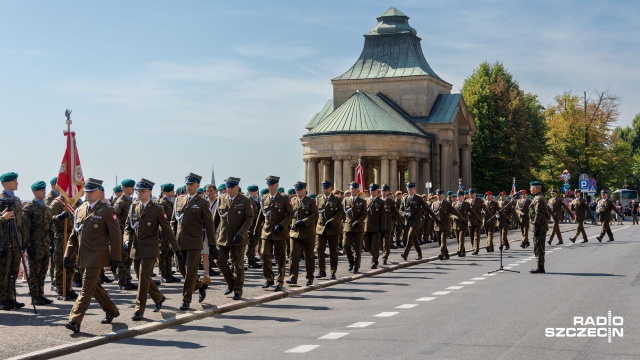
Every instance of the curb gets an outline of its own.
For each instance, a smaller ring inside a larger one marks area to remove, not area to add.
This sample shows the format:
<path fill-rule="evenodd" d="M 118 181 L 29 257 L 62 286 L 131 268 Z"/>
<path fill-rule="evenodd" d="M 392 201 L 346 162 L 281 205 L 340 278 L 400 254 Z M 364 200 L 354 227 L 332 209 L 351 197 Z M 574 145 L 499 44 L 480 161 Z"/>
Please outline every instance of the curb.
<path fill-rule="evenodd" d="M 254 298 L 226 304 L 211 310 L 200 310 L 183 314 L 131 328 L 96 336 L 70 344 L 66 344 L 44 349 L 10 358 L 9 360 L 31 360 L 48 359 L 62 356 L 115 341 L 146 334 L 190 322 L 272 301 L 302 294 L 308 292 L 381 274 L 438 260 L 438 255 L 418 260 L 408 261 L 359 274 L 328 281 L 313 285 L 292 289 L 285 289 L 284 291 L 265 295 Z M 572 228 L 561 231 L 562 233 L 577 230 Z M 508 241 L 512 243 L 521 241 L 522 239 Z M 591 225 L 586 228 L 595 226 Z"/>

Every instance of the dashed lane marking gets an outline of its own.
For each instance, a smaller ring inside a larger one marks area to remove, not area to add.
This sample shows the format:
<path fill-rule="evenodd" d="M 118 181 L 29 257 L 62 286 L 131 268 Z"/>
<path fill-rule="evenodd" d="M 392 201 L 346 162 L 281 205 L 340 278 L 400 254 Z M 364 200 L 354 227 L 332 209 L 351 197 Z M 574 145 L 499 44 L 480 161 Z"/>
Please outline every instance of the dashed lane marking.
<path fill-rule="evenodd" d="M 325 340 L 333 340 L 338 339 L 349 334 L 350 333 L 332 332 L 318 338 L 318 339 Z"/>
<path fill-rule="evenodd" d="M 470 285 L 476 283 L 473 281 L 465 281 L 458 284 L 462 285 Z"/>
<path fill-rule="evenodd" d="M 351 328 L 363 328 L 371 325 L 375 323 L 376 322 L 357 322 L 353 324 L 352 324 L 346 327 Z"/>
<path fill-rule="evenodd" d="M 398 314 L 400 312 L 382 312 L 373 316 L 377 317 L 390 317 Z"/>
<path fill-rule="evenodd" d="M 465 286 L 451 286 L 447 288 L 445 289 L 447 290 L 458 290 L 463 288 Z"/>
<path fill-rule="evenodd" d="M 503 269 L 508 270 L 513 268 L 510 266 L 504 266 Z"/>
<path fill-rule="evenodd" d="M 484 280 L 487 278 L 483 277 L 474 277 L 476 278 L 472 278 L 471 280 L 476 281 L 480 280 Z"/>
<path fill-rule="evenodd" d="M 417 304 L 402 304 L 404 305 L 397 306 L 396 309 L 410 309 L 415 307 L 419 305 Z"/>
<path fill-rule="evenodd" d="M 487 276 L 494 276 L 497 274 L 495 273 L 486 273 L 488 274 L 485 274 L 481 275 L 486 277 Z"/>
<path fill-rule="evenodd" d="M 305 353 L 310 351 L 320 346 L 321 345 L 302 345 L 295 347 L 284 352 L 289 353 Z"/>
<path fill-rule="evenodd" d="M 442 295 L 446 295 L 450 293 L 450 291 L 438 291 L 436 292 L 435 292 L 431 295 L 438 295 L 438 296 Z"/>
<path fill-rule="evenodd" d="M 417 299 L 414 301 L 425 302 L 431 301 L 437 298 L 435 297 L 422 297 Z"/>

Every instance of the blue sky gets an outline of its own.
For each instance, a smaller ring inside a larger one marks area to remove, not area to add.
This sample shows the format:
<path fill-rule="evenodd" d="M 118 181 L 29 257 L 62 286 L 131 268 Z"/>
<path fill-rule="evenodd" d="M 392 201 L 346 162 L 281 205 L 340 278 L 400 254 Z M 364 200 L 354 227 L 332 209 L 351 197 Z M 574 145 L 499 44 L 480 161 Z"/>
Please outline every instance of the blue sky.
<path fill-rule="evenodd" d="M 393 5 L 408 15 L 422 40 L 423 51 L 432 68 L 458 92 L 463 82 L 482 61 L 502 61 L 526 92 L 535 93 L 545 106 L 564 91 L 591 93 L 608 89 L 621 97 L 619 125 L 629 125 L 634 115 L 640 112 L 640 76 L 636 66 L 640 55 L 639 23 L 640 3 L 629 1 L 445 1 L 437 0 L 365 1 L 18 1 L 0 1 L 0 110 L 3 147 L 0 172 L 13 171 L 20 173 L 20 196 L 31 199 L 29 184 L 56 175 L 64 150 L 65 108 L 71 108 L 85 177 L 103 178 L 109 190 L 118 179 L 145 177 L 157 183 L 181 183 L 188 172 L 200 173 L 208 181 L 214 163 L 217 182 L 228 176 L 242 177 L 244 187 L 254 182 L 263 188 L 266 175 L 280 175 L 285 189 L 305 177 L 299 140 L 309 119 L 333 96 L 330 80 L 345 71 L 357 60 L 363 45 L 363 35 L 376 25 L 376 17 Z"/>

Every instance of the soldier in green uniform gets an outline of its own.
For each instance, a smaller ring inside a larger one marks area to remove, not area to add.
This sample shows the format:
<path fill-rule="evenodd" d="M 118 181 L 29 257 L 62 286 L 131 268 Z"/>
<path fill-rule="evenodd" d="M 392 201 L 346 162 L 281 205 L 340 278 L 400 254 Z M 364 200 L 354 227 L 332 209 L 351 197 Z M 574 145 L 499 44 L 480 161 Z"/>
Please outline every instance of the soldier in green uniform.
<path fill-rule="evenodd" d="M 524 249 L 530 246 L 529 237 L 529 209 L 531 201 L 527 196 L 527 190 L 520 190 L 520 199 L 518 199 L 516 203 L 515 210 L 518 220 L 520 224 L 520 228 L 523 238 L 520 246 Z"/>
<path fill-rule="evenodd" d="M 448 234 L 450 230 L 450 222 L 451 214 L 460 218 L 464 218 L 463 215 L 454 208 L 451 203 L 444 199 L 444 191 L 439 189 L 435 191 L 438 200 L 433 203 L 431 208 L 434 219 L 436 223 L 435 228 L 436 239 L 437 239 L 440 245 L 440 253 L 438 256 L 440 260 L 449 260 L 449 255 L 447 245 L 446 243 Z"/>
<path fill-rule="evenodd" d="M 47 269 L 49 262 L 51 241 L 54 235 L 51 210 L 46 206 L 44 201 L 45 197 L 46 185 L 45 181 L 39 181 L 31 185 L 34 199 L 24 207 L 25 220 L 23 225 L 27 228 L 27 236 L 24 241 L 29 261 L 29 287 L 32 300 L 35 305 L 43 305 L 52 303 L 54 301 L 44 297 L 44 285 Z"/>
<path fill-rule="evenodd" d="M 326 179 L 321 185 L 323 193 L 316 198 L 318 213 L 318 219 L 316 229 L 316 249 L 318 260 L 319 272 L 316 278 L 323 278 L 327 276 L 326 272 L 325 253 L 327 245 L 329 245 L 330 271 L 332 280 L 336 279 L 336 274 L 338 262 L 338 254 L 339 236 L 341 232 L 341 222 L 343 215 L 342 201 L 337 195 L 332 192 L 333 183 Z"/>
<path fill-rule="evenodd" d="M 582 194 L 580 189 L 575 189 L 575 199 L 571 201 L 570 205 L 570 209 L 575 212 L 575 219 L 577 224 L 577 228 L 576 232 L 574 236 L 569 238 L 572 243 L 576 243 L 575 242 L 577 238 L 581 233 L 583 235 L 583 239 L 582 243 L 588 242 L 587 236 L 584 228 L 585 212 L 588 212 L 590 219 L 594 217 L 592 212 L 586 199 L 582 198 Z"/>
<path fill-rule="evenodd" d="M 387 266 L 387 262 L 393 243 L 394 227 L 404 227 L 402 216 L 395 206 L 395 202 L 391 194 L 389 185 L 385 184 L 381 185 L 382 199 L 384 203 L 385 223 L 385 233 L 383 237 L 382 256 L 383 264 Z"/>
<path fill-rule="evenodd" d="M 251 201 L 252 209 L 254 214 L 251 226 L 249 227 L 250 231 L 248 231 L 248 245 L 246 250 L 246 254 L 249 268 L 258 269 L 262 267 L 256 260 L 256 247 L 258 243 L 257 234 L 252 230 L 254 229 L 259 217 L 260 208 L 259 195 L 259 187 L 254 184 L 247 187 L 247 196 Z"/>
<path fill-rule="evenodd" d="M 498 202 L 499 210 L 497 213 L 498 225 L 500 232 L 500 243 L 499 250 L 510 250 L 510 245 L 508 239 L 508 234 L 510 227 L 511 220 L 513 217 L 512 213 L 513 211 L 513 202 L 506 199 L 506 192 L 502 192 L 499 194 L 500 198 Z"/>
<path fill-rule="evenodd" d="M 277 284 L 274 290 L 279 291 L 283 290 L 286 265 L 286 243 L 289 239 L 288 226 L 293 218 L 294 214 L 289 197 L 281 192 L 278 187 L 280 178 L 276 176 L 268 176 L 266 180 L 268 191 L 261 199 L 261 209 L 256 227 L 261 227 L 263 274 L 266 281 L 262 288 L 268 288 L 274 284 L 274 275 L 272 267 L 272 256 L 275 255 L 278 268 Z"/>
<path fill-rule="evenodd" d="M 290 279 L 286 282 L 289 284 L 297 284 L 301 251 L 304 255 L 306 276 L 307 281 L 306 286 L 313 285 L 315 266 L 314 248 L 315 242 L 315 232 L 316 222 L 318 218 L 318 208 L 315 199 L 307 196 L 306 183 L 298 181 L 294 186 L 295 197 L 291 199 L 294 213 L 294 217 L 291 221 L 290 230 L 289 234 L 291 239 Z"/>
<path fill-rule="evenodd" d="M 386 220 L 384 208 L 385 204 L 380 195 L 380 189 L 379 185 L 375 183 L 371 183 L 369 186 L 370 195 L 366 202 L 367 209 L 366 210 L 365 228 L 364 235 L 364 245 L 371 255 L 372 259 L 371 269 L 376 269 L 378 266 L 378 261 L 380 250 L 381 240 L 386 234 Z"/>
<path fill-rule="evenodd" d="M 478 255 L 479 253 L 480 232 L 483 220 L 482 215 L 483 212 L 493 217 L 493 213 L 488 208 L 483 199 L 479 198 L 477 195 L 476 189 L 471 188 L 469 191 L 469 199 L 466 201 L 470 204 L 469 213 L 469 223 L 468 221 L 471 246 L 473 250 L 472 255 Z"/>
<path fill-rule="evenodd" d="M 138 197 L 132 204 L 125 225 L 123 247 L 130 252 L 131 257 L 134 261 L 134 269 L 139 280 L 139 284 L 136 297 L 135 310 L 132 320 L 137 321 L 144 319 L 144 313 L 148 294 L 155 303 L 154 313 L 160 311 L 163 303 L 166 299 L 150 276 L 159 253 L 159 229 L 162 229 L 168 241 L 178 253 L 180 257 L 182 254 L 170 227 L 168 218 L 162 206 L 151 201 L 151 192 L 155 183 L 143 178 L 135 186 Z"/>
<path fill-rule="evenodd" d="M 134 191 L 135 181 L 131 179 L 126 179 L 121 182 L 123 193 L 115 202 L 113 206 L 119 222 L 122 233 L 124 233 L 125 224 L 133 200 L 132 197 Z M 130 251 L 123 249 L 122 254 L 122 258 L 117 271 L 119 290 L 137 290 L 137 284 L 132 283 L 131 270 L 132 260 L 130 257 Z"/>
<path fill-rule="evenodd" d="M 554 188 L 550 191 L 551 197 L 548 202 L 549 209 L 552 217 L 552 221 L 553 225 L 552 231 L 547 244 L 551 245 L 554 235 L 557 235 L 558 239 L 557 245 L 563 244 L 563 242 L 559 226 L 559 224 L 564 218 L 563 213 L 563 209 L 571 214 L 571 211 L 568 206 L 564 203 L 562 198 L 557 197 L 557 192 Z M 570 217 L 573 218 L 573 215 Z"/>
<path fill-rule="evenodd" d="M 55 177 L 50 180 L 51 189 L 50 191 L 46 196 L 44 202 L 46 206 L 49 206 L 52 201 L 61 194 L 54 188 L 57 183 L 57 177 Z"/>
<path fill-rule="evenodd" d="M 361 257 L 363 241 L 364 225 L 367 215 L 365 200 L 359 197 L 359 183 L 354 181 L 349 184 L 350 190 L 350 196 L 344 198 L 343 202 L 343 206 L 345 213 L 343 232 L 344 248 L 349 262 L 349 266 L 348 270 L 355 274 L 359 273 L 359 269 L 361 264 Z"/>
<path fill-rule="evenodd" d="M 496 219 L 494 216 L 499 210 L 498 202 L 493 199 L 492 191 L 486 191 L 485 194 L 486 201 L 486 205 L 491 215 L 485 212 L 484 215 L 484 227 L 487 238 L 486 239 L 486 248 L 487 252 L 494 252 L 494 244 L 493 240 L 495 231 L 496 223 Z"/>
<path fill-rule="evenodd" d="M 213 217 L 209 207 L 209 202 L 196 194 L 202 177 L 191 172 L 185 178 L 186 194 L 178 196 L 175 201 L 174 210 L 172 214 L 171 226 L 182 254 L 178 259 L 178 267 L 184 281 L 180 310 L 189 310 L 192 297 L 192 293 L 197 290 L 199 294 L 198 302 L 203 302 L 206 296 L 207 283 L 201 281 L 197 276 L 203 245 L 203 228 L 208 239 L 215 239 Z"/>
<path fill-rule="evenodd" d="M 615 211 L 621 218 L 624 215 L 618 210 L 614 204 L 609 198 L 609 191 L 604 188 L 601 192 L 602 199 L 598 201 L 597 205 L 596 210 L 600 217 L 602 223 L 602 227 L 600 235 L 597 238 L 600 243 L 606 234 L 609 238 L 606 242 L 610 242 L 614 241 L 613 235 L 610 227 L 611 215 L 611 211 Z"/>
<path fill-rule="evenodd" d="M 416 182 L 406 182 L 407 195 L 402 198 L 400 212 L 405 219 L 406 223 L 406 239 L 407 239 L 404 251 L 401 256 L 406 262 L 412 247 L 416 248 L 417 256 L 416 260 L 422 259 L 422 252 L 417 238 L 422 220 L 423 210 L 437 222 L 441 220 L 436 216 L 432 210 L 422 198 L 422 197 L 416 194 Z"/>
<path fill-rule="evenodd" d="M 234 293 L 233 300 L 240 300 L 243 292 L 244 278 L 244 258 L 248 241 L 248 233 L 254 223 L 254 207 L 251 199 L 239 193 L 239 186 L 240 178 L 230 177 L 225 180 L 226 193 L 219 196 L 213 219 L 214 228 L 218 229 L 217 238 L 213 245 L 217 244 L 218 252 L 217 262 L 227 284 L 226 295 Z M 227 265 L 228 259 L 231 259 L 234 269 L 233 273 Z"/>
<path fill-rule="evenodd" d="M 466 257 L 465 240 L 466 234 L 470 220 L 471 205 L 466 201 L 465 202 L 464 192 L 459 190 L 458 193 L 458 201 L 453 204 L 453 207 L 464 217 L 460 218 L 455 217 L 453 224 L 453 229 L 458 242 L 458 248 L 457 255 L 460 257 Z"/>
<path fill-rule="evenodd" d="M 3 236 L 0 240 L 0 309 L 7 311 L 9 310 L 22 308 L 25 304 L 16 301 L 15 285 L 21 261 L 21 255 L 22 239 L 28 238 L 27 229 L 23 224 L 25 220 L 21 201 L 14 193 L 18 188 L 18 174 L 14 172 L 11 172 L 0 175 L 0 179 L 3 189 L 1 196 L 0 211 L 0 232 Z"/>
<path fill-rule="evenodd" d="M 76 256 L 71 256 L 68 260 L 67 265 L 63 265 L 64 248 L 64 244 L 68 239 L 73 230 L 73 214 L 65 204 L 65 200 L 59 196 L 52 200 L 49 206 L 52 213 L 52 217 L 54 229 L 52 264 L 54 264 L 53 284 L 54 284 L 58 295 L 57 300 L 73 300 L 77 299 L 78 295 L 72 288 L 72 279 L 74 275 L 76 264 Z M 63 297 L 63 274 L 65 275 L 66 291 L 66 297 Z M 65 233 L 65 219 L 67 219 L 66 226 L 66 231 L 67 238 L 64 237 Z"/>
<path fill-rule="evenodd" d="M 534 197 L 529 207 L 529 211 L 530 223 L 533 228 L 533 241 L 534 251 L 537 261 L 537 267 L 529 271 L 532 273 L 545 273 L 545 246 L 546 234 L 548 230 L 548 211 L 547 202 L 542 193 L 542 182 L 536 180 L 531 182 L 530 183 L 530 192 Z"/>
<path fill-rule="evenodd" d="M 78 265 L 82 274 L 82 290 L 69 315 L 69 322 L 64 326 L 75 333 L 79 332 L 82 321 L 93 296 L 105 312 L 105 317 L 100 323 L 109 325 L 119 314 L 118 309 L 100 284 L 99 276 L 102 268 L 109 265 L 114 272 L 122 257 L 121 252 L 122 241 L 121 233 L 114 210 L 100 200 L 104 193 L 101 180 L 89 178 L 85 183 L 84 189 L 86 201 L 76 211 L 74 221 L 74 229 L 69 238 L 63 260 L 65 266 L 72 255 L 77 254 L 78 258 Z"/>
<path fill-rule="evenodd" d="M 394 234 L 395 248 L 399 248 L 405 245 L 402 243 L 405 239 L 404 235 L 407 233 L 408 229 L 404 225 L 404 221 L 396 223 Z M 401 211 L 403 194 L 402 191 L 396 191 L 394 195 L 394 203 L 396 210 Z"/>
<path fill-rule="evenodd" d="M 160 241 L 158 263 L 159 271 L 163 282 L 168 283 L 181 282 L 181 280 L 173 275 L 172 267 L 174 252 L 168 239 L 175 236 L 173 234 L 165 236 L 163 228 L 160 228 Z M 162 193 L 157 202 L 162 208 L 168 219 L 170 219 L 172 215 L 175 196 L 175 185 L 171 183 L 165 183 L 160 186 Z"/>

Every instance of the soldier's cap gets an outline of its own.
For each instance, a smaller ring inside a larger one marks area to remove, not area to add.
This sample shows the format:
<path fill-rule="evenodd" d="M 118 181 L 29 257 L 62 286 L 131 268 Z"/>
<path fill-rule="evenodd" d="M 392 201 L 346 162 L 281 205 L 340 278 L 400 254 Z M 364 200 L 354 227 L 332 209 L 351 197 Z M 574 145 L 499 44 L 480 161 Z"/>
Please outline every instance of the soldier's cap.
<path fill-rule="evenodd" d="M 472 188 L 471 187 L 468 191 L 469 194 L 472 194 L 476 193 L 476 189 Z"/>
<path fill-rule="evenodd" d="M 333 185 L 331 181 L 329 180 L 324 180 L 321 184 L 322 189 L 328 189 L 332 187 Z"/>
<path fill-rule="evenodd" d="M 174 190 L 174 184 L 170 183 L 166 183 L 159 186 L 161 187 L 162 192 L 170 192 Z"/>
<path fill-rule="evenodd" d="M 552 188 L 550 191 L 550 193 L 557 193 L 557 190 Z"/>
<path fill-rule="evenodd" d="M 444 194 L 444 191 L 441 189 L 436 189 L 434 192 L 435 195 L 440 195 Z"/>
<path fill-rule="evenodd" d="M 530 182 L 530 186 L 543 186 L 543 183 L 542 182 L 538 180 L 535 180 Z"/>
<path fill-rule="evenodd" d="M 500 196 L 505 195 L 507 194 L 505 193 L 507 192 L 503 191 L 499 193 Z"/>
<path fill-rule="evenodd" d="M 101 190 L 103 181 L 97 179 L 89 178 L 85 181 L 84 192 L 91 192 L 97 190 Z"/>
<path fill-rule="evenodd" d="M 469 194 L 469 190 L 464 190 L 466 191 L 463 191 L 464 196 L 465 195 Z"/>
<path fill-rule="evenodd" d="M 126 187 L 134 187 L 136 183 L 134 180 L 130 179 L 125 179 L 121 181 L 121 184 L 123 188 Z"/>
<path fill-rule="evenodd" d="M 492 195 L 492 192 L 490 191 L 486 191 L 484 195 Z"/>
<path fill-rule="evenodd" d="M 284 187 L 278 187 L 277 190 L 278 193 L 285 193 L 285 191 Z"/>
<path fill-rule="evenodd" d="M 18 178 L 18 174 L 14 172 L 10 172 L 0 175 L 0 182 L 8 182 L 16 180 Z"/>
<path fill-rule="evenodd" d="M 296 192 L 297 191 L 302 190 L 302 189 L 306 189 L 307 185 L 307 183 L 299 181 L 293 185 Z"/>
<path fill-rule="evenodd" d="M 200 184 L 202 178 L 203 177 L 193 173 L 189 173 L 185 178 L 185 184 L 189 184 L 194 183 Z"/>
<path fill-rule="evenodd" d="M 226 184 L 222 184 L 217 187 L 217 191 L 224 191 L 222 190 L 226 189 Z"/>
<path fill-rule="evenodd" d="M 527 193 L 527 190 L 523 190 L 525 189 L 521 190 L 520 189 L 520 193 L 524 195 L 528 194 Z"/>
<path fill-rule="evenodd" d="M 155 183 L 147 179 L 143 178 L 141 178 L 135 185 L 135 190 L 139 190 L 143 189 L 152 190 L 155 184 Z"/>
<path fill-rule="evenodd" d="M 197 189 L 197 194 L 201 194 L 205 192 L 205 188 L 201 187 Z"/>
<path fill-rule="evenodd" d="M 259 191 L 259 187 L 257 185 L 253 184 L 247 187 L 247 191 L 250 192 L 257 192 Z"/>
<path fill-rule="evenodd" d="M 295 194 L 295 189 L 289 189 L 287 192 L 288 195 L 292 195 Z"/>
<path fill-rule="evenodd" d="M 58 177 L 55 177 L 51 179 L 49 183 L 51 184 L 49 185 L 53 185 L 52 186 L 57 184 L 57 181 Z"/>
<path fill-rule="evenodd" d="M 46 182 L 42 181 L 37 181 L 31 185 L 31 190 L 34 191 L 42 190 L 46 188 Z"/>
<path fill-rule="evenodd" d="M 176 190 L 176 195 L 178 195 L 185 194 L 186 192 L 186 186 L 184 185 L 180 187 Z"/>
<path fill-rule="evenodd" d="M 403 192 L 399 190 L 395 192 L 396 197 L 398 195 L 402 195 L 403 193 Z"/>
<path fill-rule="evenodd" d="M 311 194 L 308 196 L 312 199 L 316 199 L 317 197 L 317 195 L 315 194 Z"/>
<path fill-rule="evenodd" d="M 603 189 L 602 191 L 601 189 L 601 194 L 609 194 L 609 190 L 605 189 Z"/>
<path fill-rule="evenodd" d="M 406 187 L 407 189 L 411 188 L 415 188 L 416 184 L 415 182 L 408 182 L 406 183 Z"/>
<path fill-rule="evenodd" d="M 454 198 L 457 198 L 458 196 L 459 195 L 455 193 L 451 195 L 453 199 Z"/>
<path fill-rule="evenodd" d="M 390 191 L 390 189 L 389 185 L 385 184 L 382 184 L 380 188 L 381 188 L 382 191 Z"/>
<path fill-rule="evenodd" d="M 260 190 L 260 195 L 262 196 L 267 194 L 268 193 L 268 189 L 266 188 L 264 188 Z"/>
<path fill-rule="evenodd" d="M 355 189 L 359 188 L 360 187 L 359 183 L 358 183 L 354 181 L 352 181 L 349 185 L 350 188 Z"/>
<path fill-rule="evenodd" d="M 340 195 L 342 192 L 341 190 L 337 189 L 336 189 L 332 191 L 332 194 Z"/>
<path fill-rule="evenodd" d="M 449 195 L 453 195 L 453 191 L 449 190 L 450 191 L 447 191 L 446 195 L 449 196 Z"/>
<path fill-rule="evenodd" d="M 114 193 L 118 193 L 123 191 L 121 185 L 115 185 L 117 186 L 113 187 L 113 191 Z"/>
<path fill-rule="evenodd" d="M 379 185 L 375 183 L 371 183 L 369 186 L 369 190 L 372 191 L 378 190 L 380 187 Z"/>
<path fill-rule="evenodd" d="M 466 194 L 465 193 L 465 191 L 459 190 L 457 194 L 458 196 Z"/>
<path fill-rule="evenodd" d="M 278 184 L 280 179 L 280 177 L 271 175 L 265 179 L 267 184 L 267 185 L 271 185 Z"/>
<path fill-rule="evenodd" d="M 239 185 L 241 179 L 236 177 L 227 177 L 229 178 L 225 179 L 225 187 L 228 188 L 232 188 Z"/>
<path fill-rule="evenodd" d="M 575 189 L 574 193 L 581 193 L 581 189 Z"/>

